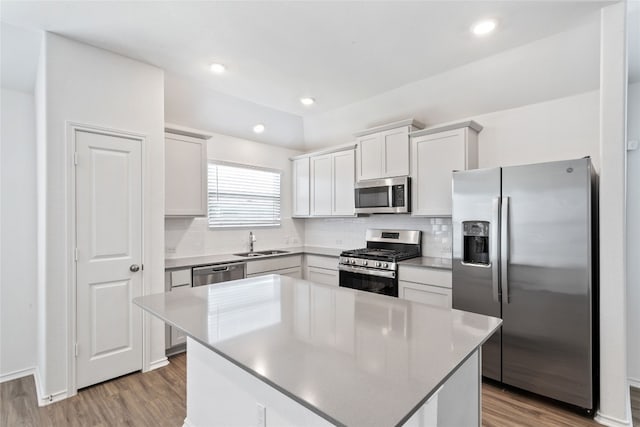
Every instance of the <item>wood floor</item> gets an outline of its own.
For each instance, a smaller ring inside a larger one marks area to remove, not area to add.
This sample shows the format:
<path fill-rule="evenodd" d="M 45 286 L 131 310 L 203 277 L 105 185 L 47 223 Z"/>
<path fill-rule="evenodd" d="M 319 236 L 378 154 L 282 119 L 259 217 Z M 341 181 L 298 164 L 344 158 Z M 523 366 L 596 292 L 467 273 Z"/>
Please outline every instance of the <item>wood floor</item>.
<path fill-rule="evenodd" d="M 58 427 L 67 426 L 168 426 L 177 427 L 182 426 L 185 417 L 186 373 L 186 356 L 182 354 L 171 358 L 170 365 L 145 374 L 136 373 L 81 390 L 76 396 L 44 407 L 37 406 L 33 377 L 27 377 L 0 384 L 0 426 L 54 426 Z M 483 384 L 483 426 L 489 427 L 536 426 L 600 426 L 594 421 L 571 412 L 544 399 L 521 394 L 489 384 Z M 640 425 L 640 390 L 632 388 L 632 404 L 634 412 L 634 425 Z"/>

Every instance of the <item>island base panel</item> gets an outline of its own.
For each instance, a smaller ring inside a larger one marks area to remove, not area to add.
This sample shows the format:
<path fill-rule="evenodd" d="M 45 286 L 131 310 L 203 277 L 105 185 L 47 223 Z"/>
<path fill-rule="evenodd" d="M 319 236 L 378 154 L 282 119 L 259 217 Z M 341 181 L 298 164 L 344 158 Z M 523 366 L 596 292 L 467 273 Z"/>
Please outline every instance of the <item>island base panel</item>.
<path fill-rule="evenodd" d="M 279 427 L 284 426 L 330 426 L 334 424 L 307 408 L 290 397 L 265 383 L 191 338 L 187 338 L 187 416 L 184 423 L 184 427 L 201 427 L 214 425 L 237 426 Z M 403 424 L 407 427 L 452 426 L 480 426 L 481 393 L 480 353 L 477 349 L 449 378 L 431 398 Z"/>

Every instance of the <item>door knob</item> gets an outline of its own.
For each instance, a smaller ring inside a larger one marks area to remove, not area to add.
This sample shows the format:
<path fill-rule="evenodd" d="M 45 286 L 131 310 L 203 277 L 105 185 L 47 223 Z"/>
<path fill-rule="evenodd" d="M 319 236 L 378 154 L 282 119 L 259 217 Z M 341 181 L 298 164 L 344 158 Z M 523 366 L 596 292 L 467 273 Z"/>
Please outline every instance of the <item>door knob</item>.
<path fill-rule="evenodd" d="M 132 264 L 129 269 L 130 269 L 131 272 L 136 272 L 140 270 L 140 266 L 136 264 Z"/>

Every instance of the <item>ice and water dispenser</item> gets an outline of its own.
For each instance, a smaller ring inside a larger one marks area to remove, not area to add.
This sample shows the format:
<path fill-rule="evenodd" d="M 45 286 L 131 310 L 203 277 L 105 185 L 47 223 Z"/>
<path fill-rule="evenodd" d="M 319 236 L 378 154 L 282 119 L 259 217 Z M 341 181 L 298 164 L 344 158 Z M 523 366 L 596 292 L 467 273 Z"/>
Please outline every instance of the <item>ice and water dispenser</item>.
<path fill-rule="evenodd" d="M 489 247 L 489 231 L 490 223 L 486 221 L 463 221 L 463 262 L 466 264 L 482 266 L 490 266 Z"/>

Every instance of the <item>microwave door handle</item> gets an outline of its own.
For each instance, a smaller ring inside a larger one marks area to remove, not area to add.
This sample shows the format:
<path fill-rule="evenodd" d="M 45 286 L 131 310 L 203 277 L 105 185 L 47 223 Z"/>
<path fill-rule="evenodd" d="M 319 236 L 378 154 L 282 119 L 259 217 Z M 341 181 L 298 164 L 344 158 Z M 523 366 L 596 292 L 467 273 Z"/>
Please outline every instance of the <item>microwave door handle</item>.
<path fill-rule="evenodd" d="M 393 203 L 394 199 L 394 188 L 391 184 L 388 188 L 387 186 L 388 202 L 388 207 L 390 208 L 394 207 Z"/>

